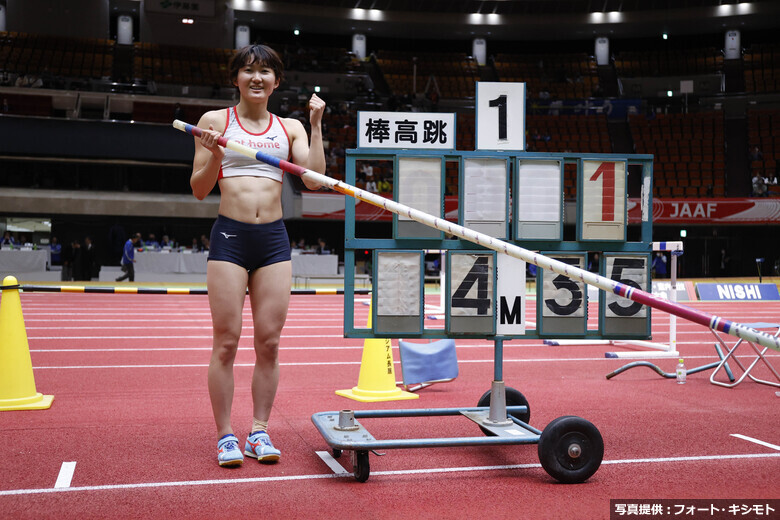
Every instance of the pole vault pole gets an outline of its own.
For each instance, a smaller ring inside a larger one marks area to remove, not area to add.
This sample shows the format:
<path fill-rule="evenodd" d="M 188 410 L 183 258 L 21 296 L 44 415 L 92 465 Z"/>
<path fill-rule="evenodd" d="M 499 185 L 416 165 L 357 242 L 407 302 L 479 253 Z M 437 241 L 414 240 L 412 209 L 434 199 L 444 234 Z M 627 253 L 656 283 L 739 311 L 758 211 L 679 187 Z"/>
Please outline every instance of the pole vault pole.
<path fill-rule="evenodd" d="M 340 193 L 368 203 L 487 248 L 519 259 L 564 276 L 575 279 L 642 304 L 694 322 L 716 331 L 721 332 L 780 351 L 780 338 L 754 329 L 739 323 L 673 302 L 644 291 L 553 259 L 490 236 L 450 222 L 356 187 L 240 144 L 222 137 L 218 144 L 246 156 L 279 168 L 286 172 L 318 183 Z M 172 126 L 179 130 L 200 138 L 202 129 L 175 119 Z"/>

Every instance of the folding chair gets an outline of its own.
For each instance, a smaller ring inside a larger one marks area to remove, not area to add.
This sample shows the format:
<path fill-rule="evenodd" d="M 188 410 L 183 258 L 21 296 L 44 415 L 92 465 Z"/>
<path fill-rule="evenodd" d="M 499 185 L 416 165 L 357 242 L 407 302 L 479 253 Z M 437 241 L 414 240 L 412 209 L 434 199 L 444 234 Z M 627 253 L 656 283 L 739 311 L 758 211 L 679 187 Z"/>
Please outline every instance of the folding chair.
<path fill-rule="evenodd" d="M 750 377 L 755 382 L 772 386 L 780 387 L 780 376 L 764 355 L 769 347 L 765 347 L 761 350 L 752 342 L 740 338 L 730 349 L 713 329 L 712 331 L 718 341 L 728 353 L 724 356 L 716 344 L 715 346 L 721 361 L 713 372 L 710 377 L 710 383 L 729 388 L 733 388 L 743 381 L 746 377 Z M 736 356 L 736 350 L 744 343 L 749 344 L 757 355 L 750 365 L 746 368 Z M 763 361 L 770 371 L 778 381 L 776 382 L 759 379 L 750 374 L 759 361 Z M 774 337 L 780 336 L 780 324 L 757 322 L 755 323 L 744 323 L 745 326 L 758 330 L 765 329 L 775 329 Z M 731 357 L 735 363 L 739 366 L 743 373 L 735 382 L 729 372 L 727 362 Z M 727 372 L 732 383 L 726 383 L 715 379 L 716 374 L 722 369 Z"/>
<path fill-rule="evenodd" d="M 413 343 L 399 339 L 399 348 L 404 388 L 408 391 L 413 392 L 436 383 L 453 381 L 458 375 L 458 369 L 457 358 L 454 340 L 450 339 L 445 339 L 427 343 Z"/>

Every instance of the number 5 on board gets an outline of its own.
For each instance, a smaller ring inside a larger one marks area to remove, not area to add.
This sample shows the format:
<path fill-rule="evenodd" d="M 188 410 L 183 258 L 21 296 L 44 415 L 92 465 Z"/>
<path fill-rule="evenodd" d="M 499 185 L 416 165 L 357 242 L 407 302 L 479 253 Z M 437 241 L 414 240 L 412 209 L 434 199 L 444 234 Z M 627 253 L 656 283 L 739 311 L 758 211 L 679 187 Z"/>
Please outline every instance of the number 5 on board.
<path fill-rule="evenodd" d="M 491 82 L 477 82 L 476 131 L 476 150 L 502 150 L 525 151 L 525 83 Z"/>

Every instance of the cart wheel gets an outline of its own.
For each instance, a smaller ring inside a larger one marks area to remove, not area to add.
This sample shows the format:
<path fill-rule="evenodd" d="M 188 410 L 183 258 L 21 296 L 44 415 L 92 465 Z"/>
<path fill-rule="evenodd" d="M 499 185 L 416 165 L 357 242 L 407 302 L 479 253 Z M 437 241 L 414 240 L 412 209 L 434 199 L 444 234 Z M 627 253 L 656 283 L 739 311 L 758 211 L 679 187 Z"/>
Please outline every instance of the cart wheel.
<path fill-rule="evenodd" d="M 509 414 L 528 425 L 530 418 L 530 407 L 528 401 L 522 393 L 515 389 L 510 387 L 505 387 L 506 403 L 507 406 L 526 406 L 528 410 L 524 413 L 515 413 Z M 482 407 L 490 406 L 491 400 L 491 390 L 488 390 L 479 400 L 477 406 Z M 494 436 L 494 434 L 488 430 L 480 426 L 484 434 L 490 436 Z"/>
<path fill-rule="evenodd" d="M 352 451 L 352 456 L 353 472 L 355 479 L 359 482 L 365 482 L 369 479 L 370 469 L 368 451 Z"/>
<path fill-rule="evenodd" d="M 563 483 L 580 483 L 585 481 L 597 471 L 603 459 L 604 445 L 602 436 L 596 427 L 588 421 L 582 418 L 574 416 L 563 416 L 554 420 L 543 430 L 538 443 L 538 454 L 541 465 L 550 476 Z"/>
<path fill-rule="evenodd" d="M 333 448 L 335 449 L 332 450 L 332 456 L 336 459 L 340 458 L 342 454 L 342 450 Z"/>

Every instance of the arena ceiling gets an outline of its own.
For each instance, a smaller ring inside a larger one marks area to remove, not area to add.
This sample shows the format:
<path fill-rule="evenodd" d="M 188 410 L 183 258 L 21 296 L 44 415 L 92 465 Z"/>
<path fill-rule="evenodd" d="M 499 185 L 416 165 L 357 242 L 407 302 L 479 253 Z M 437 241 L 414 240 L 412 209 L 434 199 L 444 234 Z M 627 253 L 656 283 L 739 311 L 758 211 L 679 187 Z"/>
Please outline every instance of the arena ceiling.
<path fill-rule="evenodd" d="M 754 0 L 750 2 L 738 2 L 734 0 L 316 0 L 229 0 L 228 5 L 233 8 L 236 20 L 249 23 L 256 27 L 278 30 L 297 29 L 310 33 L 353 34 L 357 32 L 384 37 L 455 39 L 481 37 L 510 40 L 582 39 L 597 36 L 633 37 L 652 36 L 667 32 L 671 35 L 722 32 L 729 29 L 762 30 L 780 27 L 780 2 L 776 0 Z"/>

